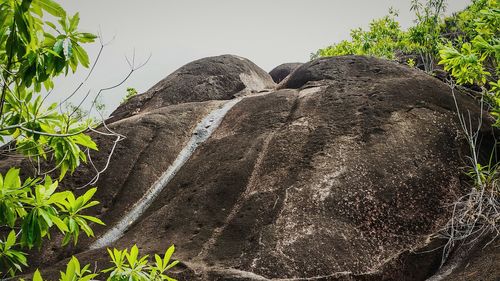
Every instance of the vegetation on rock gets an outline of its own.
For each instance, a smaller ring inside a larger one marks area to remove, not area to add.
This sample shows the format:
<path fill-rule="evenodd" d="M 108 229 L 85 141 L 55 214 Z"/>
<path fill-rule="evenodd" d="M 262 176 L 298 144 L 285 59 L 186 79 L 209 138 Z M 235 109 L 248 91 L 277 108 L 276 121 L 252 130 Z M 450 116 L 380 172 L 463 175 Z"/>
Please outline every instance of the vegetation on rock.
<path fill-rule="evenodd" d="M 445 79 L 453 90 L 457 87 L 464 88 L 475 95 L 495 119 L 494 127 L 500 128 L 500 33 L 500 6 L 497 0 L 475 0 L 464 10 L 449 17 L 441 16 L 446 6 L 444 0 L 426 0 L 423 4 L 418 0 L 413 0 L 411 9 L 415 12 L 416 18 L 415 25 L 403 32 L 395 18 L 397 14 L 391 10 L 388 16 L 371 22 L 369 30 L 355 29 L 351 31 L 351 40 L 345 40 L 317 51 L 311 58 L 352 54 L 373 56 L 399 61 L 407 64 L 411 67 L 417 67 L 434 75 L 441 65 L 446 73 Z M 472 122 L 477 121 L 481 127 L 481 120 L 472 120 L 461 113 L 457 105 L 458 114 L 462 128 L 470 147 L 471 155 L 469 159 L 470 170 L 468 174 L 474 183 L 471 191 L 456 202 L 453 209 L 453 216 L 444 229 L 443 233 L 448 242 L 445 248 L 445 258 L 456 241 L 475 240 L 479 236 L 492 235 L 496 238 L 500 233 L 498 226 L 500 221 L 499 210 L 500 185 L 498 183 L 500 169 L 493 154 L 489 163 L 479 163 L 478 154 L 480 141 L 479 128 L 474 131 Z"/>
<path fill-rule="evenodd" d="M 0 135 L 11 140 L 17 152 L 37 161 L 41 159 L 50 160 L 56 163 L 54 169 L 59 169 L 59 180 L 62 180 L 68 171 L 73 172 L 80 163 L 86 161 L 85 149 L 97 149 L 96 145 L 89 136 L 84 133 L 90 124 L 76 120 L 69 114 L 57 112 L 57 103 L 46 107 L 41 92 L 43 86 L 47 92 L 55 86 L 52 79 L 70 70 L 75 71 L 79 65 L 89 67 L 89 57 L 80 44 L 92 42 L 97 38 L 93 34 L 78 32 L 79 15 L 68 16 L 59 4 L 49 0 L 36 0 L 34 1 L 1 1 L 0 6 L 1 19 L 0 26 L 0 64 L 1 68 L 0 125 Z M 90 189 L 85 195 L 76 198 L 70 191 L 57 192 L 59 183 L 51 179 L 48 172 L 38 171 L 36 177 L 22 180 L 19 169 L 11 168 L 6 174 L 0 177 L 0 205 L 1 211 L 0 224 L 11 230 L 7 239 L 0 242 L 2 250 L 0 257 L 2 263 L 0 273 L 13 275 L 27 265 L 25 253 L 13 249 L 24 248 L 41 247 L 43 238 L 50 238 L 51 228 L 56 227 L 65 235 L 64 245 L 73 239 L 75 243 L 81 230 L 90 236 L 94 234 L 87 223 L 92 222 L 103 224 L 100 220 L 94 217 L 82 215 L 81 211 L 99 203 L 91 200 L 96 189 Z M 43 13 L 48 13 L 57 18 L 57 23 L 43 21 Z"/>
<path fill-rule="evenodd" d="M 123 99 L 121 103 L 122 103 L 122 104 L 126 102 L 131 98 L 137 95 L 137 93 L 138 93 L 136 89 L 132 87 L 128 87 L 126 90 L 127 94 L 126 95 Z"/>
<path fill-rule="evenodd" d="M 83 118 L 86 113 L 79 112 L 79 106 L 70 106 L 69 112 L 60 112 L 61 104 L 46 105 L 45 100 L 54 88 L 54 78 L 70 71 L 75 72 L 79 66 L 90 68 L 89 57 L 82 44 L 94 42 L 97 37 L 91 33 L 79 32 L 78 27 L 80 18 L 78 13 L 71 16 L 57 3 L 52 0 L 0 0 L 0 141 L 10 143 L 3 148 L 21 154 L 34 162 L 36 173 L 30 177 L 22 176 L 28 172 L 13 167 L 0 177 L 0 226 L 6 236 L 0 240 L 0 277 L 14 276 L 30 263 L 24 249 L 40 248 L 56 229 L 65 235 L 61 242 L 63 246 L 72 242 L 76 245 L 81 232 L 93 237 L 92 224 L 104 224 L 99 218 L 83 214 L 88 209 L 100 203 L 92 199 L 97 188 L 89 188 L 81 197 L 59 186 L 59 181 L 63 180 L 68 172 L 72 173 L 80 164 L 88 161 L 88 150 L 98 150 L 96 144 L 87 133 L 95 127 L 95 122 Z M 88 273 L 88 266 L 81 268 L 76 258 L 72 258 L 67 267 L 66 273 L 61 273 L 61 280 L 89 280 L 97 275 Z M 157 259 L 156 267 L 150 266 L 144 267 L 159 280 L 172 280 L 163 273 L 176 263 L 167 264 L 173 251 L 173 246 L 162 259 Z M 135 246 L 129 253 L 125 250 L 120 252 L 130 263 L 138 254 Z M 46 172 L 42 170 L 40 162 L 52 163 L 52 168 Z M 128 280 L 127 271 L 123 271 L 120 276 L 108 280 Z M 136 265 L 116 264 L 117 268 L 132 268 Z M 38 270 L 34 276 L 34 280 L 42 280 Z M 131 280 L 150 280 L 137 278 L 130 275 Z M 58 181 L 50 178 L 57 172 Z M 45 20 L 48 13 L 54 21 Z M 143 264 L 146 257 L 137 262 Z"/>
<path fill-rule="evenodd" d="M 91 68 L 89 57 L 82 45 L 96 41 L 96 35 L 78 31 L 79 15 L 68 15 L 61 6 L 52 0 L 0 0 L 0 139 L 10 144 L 7 148 L 31 160 L 35 165 L 36 174 L 27 178 L 21 169 L 13 167 L 0 176 L 0 226 L 4 236 L 0 241 L 0 277 L 15 276 L 30 264 L 25 251 L 42 247 L 55 231 L 62 233 L 61 245 L 76 244 L 82 232 L 90 237 L 94 236 L 92 224 L 105 224 L 99 218 L 84 214 L 88 209 L 100 203 L 93 198 L 97 189 L 92 186 L 79 195 L 60 186 L 61 181 L 81 164 L 88 161 L 88 151 L 99 149 L 87 132 L 96 126 L 95 122 L 85 118 L 88 114 L 77 106 L 66 103 L 67 112 L 60 112 L 61 104 L 46 105 L 43 92 L 50 94 L 54 87 L 54 78 L 75 71 L 80 67 Z M 431 73 L 442 67 L 453 90 L 458 85 L 474 90 L 496 120 L 495 126 L 500 127 L 500 69 L 498 62 L 500 55 L 500 9 L 497 0 L 474 0 L 467 9 L 448 18 L 443 17 L 445 0 L 428 0 L 424 3 L 414 0 L 411 5 L 417 19 L 415 25 L 405 31 L 398 25 L 396 12 L 391 10 L 388 16 L 372 21 L 368 30 L 353 29 L 350 39 L 319 50 L 312 57 L 336 56 L 352 54 L 373 56 L 399 61 Z M 471 148 L 471 177 L 474 181 L 472 191 L 457 202 L 453 218 L 444 231 L 450 242 L 446 247 L 451 248 L 455 241 L 468 239 L 472 234 L 498 233 L 498 199 L 500 192 L 498 181 L 500 170 L 494 161 L 480 165 L 477 156 L 479 131 L 472 131 L 465 117 L 460 114 L 460 120 Z M 98 272 L 91 272 L 89 264 L 82 267 L 76 257 L 71 258 L 59 280 L 86 281 L 105 275 L 108 280 L 175 280 L 165 274 L 178 263 L 170 260 L 175 249 L 171 246 L 163 256 L 154 255 L 154 261 L 149 261 L 149 255 L 141 256 L 136 245 L 128 250 L 108 250 L 113 266 Z M 128 88 L 125 101 L 138 93 L 134 88 Z M 46 172 L 40 168 L 40 162 L 52 163 L 51 168 Z M 37 269 L 32 280 L 43 281 L 42 275 Z M 55 21 L 46 21 L 44 14 L 49 14 Z"/>

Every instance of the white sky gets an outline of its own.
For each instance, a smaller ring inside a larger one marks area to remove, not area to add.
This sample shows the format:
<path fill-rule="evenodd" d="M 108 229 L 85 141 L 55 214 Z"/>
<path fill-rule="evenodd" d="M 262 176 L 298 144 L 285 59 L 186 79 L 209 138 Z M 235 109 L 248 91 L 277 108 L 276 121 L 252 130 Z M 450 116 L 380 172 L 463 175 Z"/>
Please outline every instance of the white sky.
<path fill-rule="evenodd" d="M 125 95 L 125 87 L 135 87 L 140 94 L 181 66 L 196 59 L 223 54 L 233 54 L 246 57 L 267 71 L 282 63 L 307 61 L 310 54 L 318 49 L 348 38 L 350 29 L 358 27 L 366 28 L 371 20 L 386 15 L 390 6 L 399 11 L 399 21 L 405 29 L 411 24 L 413 17 L 409 9 L 411 0 L 307 0 L 141 0 L 82 0 L 74 1 L 60 2 L 69 13 L 80 12 L 80 30 L 96 33 L 100 30 L 105 40 L 115 39 L 105 48 L 100 61 L 91 77 L 79 93 L 80 98 L 90 90 L 94 93 L 101 88 L 110 86 L 121 80 L 129 70 L 125 56 L 131 57 L 135 49 L 136 62 L 144 61 L 151 53 L 151 59 L 143 68 L 139 70 L 122 86 L 111 91 L 103 93 L 103 100 L 106 104 L 108 114 L 117 106 Z M 76 87 L 86 74 L 86 70 L 68 78 L 58 79 L 51 101 L 59 101 Z M 448 0 L 447 15 L 464 8 L 471 0 Z M 95 57 L 99 48 L 98 44 L 86 45 L 91 59 Z M 78 103 L 77 99 L 72 103 Z"/>

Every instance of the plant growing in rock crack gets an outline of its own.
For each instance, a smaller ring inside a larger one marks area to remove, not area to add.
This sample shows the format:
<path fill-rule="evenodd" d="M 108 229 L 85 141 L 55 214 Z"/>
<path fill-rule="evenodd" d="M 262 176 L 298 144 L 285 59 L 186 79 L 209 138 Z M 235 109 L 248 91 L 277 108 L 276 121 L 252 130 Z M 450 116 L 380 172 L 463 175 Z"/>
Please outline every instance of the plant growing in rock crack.
<path fill-rule="evenodd" d="M 497 32 L 500 28 L 500 10 L 497 0 L 477 0 L 464 11 L 454 16 L 456 20 L 454 32 L 461 34 L 452 41 L 448 40 L 445 44 L 441 45 L 439 53 L 441 59 L 438 63 L 444 65 L 445 70 L 450 72 L 451 78 L 449 82 L 454 99 L 456 87 L 475 85 L 480 87 L 481 92 L 475 94 L 480 97 L 481 106 L 486 108 L 496 120 L 493 126 L 500 127 L 500 89 L 497 81 L 500 71 L 498 62 L 500 58 L 500 38 Z M 440 234 L 447 239 L 443 254 L 443 263 L 455 245 L 465 242 L 472 244 L 487 236 L 492 236 L 490 242 L 500 235 L 500 168 L 496 154 L 496 146 L 493 150 L 489 162 L 483 165 L 478 160 L 480 131 L 482 124 L 482 115 L 477 122 L 477 126 L 474 130 L 473 125 L 476 120 L 471 120 L 471 116 L 462 114 L 455 100 L 455 103 L 460 124 L 469 146 L 470 151 L 468 175 L 472 183 L 469 193 L 459 198 L 453 207 L 453 213 L 445 228 Z"/>
<path fill-rule="evenodd" d="M 473 0 L 470 6 L 464 10 L 449 17 L 443 18 L 441 16 L 447 4 L 442 0 L 429 0 L 423 1 L 413 0 L 411 9 L 417 18 L 415 24 L 406 31 L 401 30 L 395 18 L 397 14 L 392 11 L 384 18 L 372 21 L 369 30 L 354 29 L 351 33 L 351 39 L 319 50 L 314 54 L 312 58 L 353 54 L 374 56 L 389 59 L 402 59 L 407 65 L 419 67 L 429 73 L 439 66 L 443 66 L 454 96 L 456 88 L 461 88 L 473 93 L 495 120 L 495 127 L 500 128 L 500 39 L 498 31 L 500 27 L 500 6 L 498 0 Z M 474 120 L 469 116 L 463 115 L 457 105 L 460 125 L 469 145 L 471 156 L 467 159 L 470 169 L 467 173 L 472 183 L 469 193 L 459 198 L 453 207 L 453 214 L 440 235 L 447 240 L 443 253 L 443 263 L 456 244 L 465 241 L 474 242 L 490 234 L 494 240 L 500 234 L 500 165 L 493 156 L 487 164 L 480 164 L 478 157 L 481 122 L 473 129 Z"/>
<path fill-rule="evenodd" d="M 122 104 L 126 102 L 131 98 L 137 95 L 137 93 L 138 93 L 136 89 L 132 87 L 128 87 L 126 90 L 127 94 L 126 95 L 123 99 L 121 103 Z"/>
<path fill-rule="evenodd" d="M 490 243 L 500 235 L 500 163 L 497 162 L 496 155 L 496 146 L 492 151 L 489 163 L 483 165 L 479 161 L 479 140 L 482 123 L 482 116 L 480 116 L 476 129 L 472 127 L 473 121 L 470 115 L 466 116 L 462 114 L 456 101 L 453 82 L 449 82 L 455 102 L 458 118 L 464 135 L 469 145 L 470 155 L 467 159 L 469 167 L 467 174 L 471 180 L 471 187 L 468 193 L 457 200 L 453 205 L 452 215 L 442 231 L 440 231 L 439 236 L 447 240 L 443 250 L 442 264 L 446 261 L 449 255 L 456 245 L 461 245 L 465 243 L 473 245 L 481 239 L 485 237 L 492 236 L 490 240 L 486 245 Z M 480 104 L 483 105 L 483 99 Z"/>

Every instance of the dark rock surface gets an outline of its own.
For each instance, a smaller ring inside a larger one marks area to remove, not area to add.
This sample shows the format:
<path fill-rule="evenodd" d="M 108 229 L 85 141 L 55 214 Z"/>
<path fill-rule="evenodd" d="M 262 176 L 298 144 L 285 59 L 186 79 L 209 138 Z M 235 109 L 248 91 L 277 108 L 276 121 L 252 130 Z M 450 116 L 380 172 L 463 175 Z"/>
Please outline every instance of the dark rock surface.
<path fill-rule="evenodd" d="M 487 281 L 491 280 L 496 281 L 500 280 L 500 240 L 491 241 L 489 236 L 483 243 L 476 245 L 476 249 L 460 259 L 455 268 L 448 274 L 450 275 L 443 276 L 442 281 L 465 281 L 476 280 Z M 484 247 L 485 243 L 489 246 Z"/>
<path fill-rule="evenodd" d="M 301 63 L 286 63 L 280 65 L 276 67 L 268 73 L 271 75 L 271 76 L 275 83 L 279 83 L 295 70 L 297 68 L 303 64 Z"/>
<path fill-rule="evenodd" d="M 178 280 L 425 280 L 435 272 L 441 260 L 440 241 L 431 238 L 450 217 L 450 204 L 467 190 L 463 180 L 463 157 L 469 152 L 456 121 L 454 100 L 445 84 L 421 72 L 390 62 L 373 58 L 350 56 L 316 60 L 302 65 L 279 85 L 281 89 L 259 94 L 254 93 L 274 85 L 267 74 L 246 60 L 224 55 L 197 61 L 178 70 L 144 94 L 135 98 L 115 111 L 115 117 L 129 116 L 109 125 L 128 138 L 120 143 L 107 171 L 100 177 L 97 198 L 103 204 L 93 212 L 107 223 L 107 227 L 95 227 L 97 237 L 114 225 L 121 215 L 131 210 L 133 206 L 174 160 L 188 140 L 197 121 L 240 91 L 249 94 L 229 111 L 214 134 L 200 146 L 139 220 L 111 247 L 123 248 L 138 244 L 143 254 L 163 253 L 173 242 L 177 249 L 175 257 L 184 263 L 175 270 Z M 108 258 L 105 249 L 85 250 L 91 240 L 83 239 L 77 248 L 65 250 L 57 247 L 57 235 L 53 243 L 38 254 L 36 265 L 45 266 L 48 276 L 55 275 L 70 254 L 76 254 L 83 263 L 95 263 L 105 269 Z M 65 181 L 66 186 L 73 187 L 92 175 L 91 168 L 84 167 Z M 472 113 L 472 118 L 479 118 L 480 110 L 474 101 L 464 96 L 458 96 L 458 104 Z M 103 167 L 111 140 L 97 139 L 102 151 L 94 155 L 98 167 Z M 486 125 L 483 132 L 485 144 L 491 136 Z"/>
<path fill-rule="evenodd" d="M 272 89 L 275 85 L 270 76 L 263 70 L 247 59 L 232 55 L 221 55 L 223 56 L 211 57 L 197 60 L 187 64 L 165 78 L 144 93 L 131 98 L 128 102 L 120 106 L 111 114 L 112 120 L 116 120 L 136 114 L 170 105 L 191 102 L 197 102 L 215 100 L 228 100 L 234 98 L 236 94 L 243 90 L 254 92 L 258 92 L 267 89 Z"/>

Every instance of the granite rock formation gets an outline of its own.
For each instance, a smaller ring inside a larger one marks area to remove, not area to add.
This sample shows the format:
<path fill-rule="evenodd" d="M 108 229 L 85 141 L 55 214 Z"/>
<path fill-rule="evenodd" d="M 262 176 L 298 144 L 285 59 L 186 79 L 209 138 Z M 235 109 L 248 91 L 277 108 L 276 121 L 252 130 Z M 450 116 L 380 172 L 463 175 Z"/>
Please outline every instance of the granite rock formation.
<path fill-rule="evenodd" d="M 114 112 L 108 126 L 127 138 L 118 144 L 108 169 L 101 175 L 96 196 L 102 205 L 90 211 L 108 223 L 106 227 L 94 226 L 97 237 L 102 236 L 139 202 L 189 143 L 197 124 L 210 112 L 232 102 L 231 108 L 220 117 L 220 124 L 208 138 L 198 146 L 146 209 L 124 234 L 106 247 L 124 248 L 137 244 L 143 254 L 161 253 L 173 243 L 177 249 L 175 257 L 183 262 L 175 269 L 174 276 L 182 280 L 424 280 L 435 273 L 441 261 L 440 240 L 433 237 L 450 216 L 450 204 L 466 191 L 463 174 L 464 158 L 469 151 L 457 123 L 454 100 L 448 86 L 420 71 L 380 59 L 352 56 L 320 59 L 302 65 L 277 86 L 268 74 L 246 59 L 228 55 L 199 60 L 182 67 L 146 92 L 133 98 Z M 98 267 L 105 269 L 108 258 L 105 249 L 88 249 L 93 240 L 83 238 L 77 247 L 62 250 L 58 245 L 59 236 L 55 235 L 53 241 L 38 254 L 32 254 L 35 266 L 45 267 L 48 275 L 55 274 L 73 253 L 84 263 L 96 262 Z M 64 182 L 67 188 L 76 188 L 94 175 L 91 167 L 82 167 Z M 98 137 L 97 141 L 101 149 L 93 155 L 97 167 L 104 167 L 113 139 Z M 473 118 L 480 118 L 480 107 L 465 95 L 457 95 L 459 107 L 470 111 Z M 484 144 L 492 139 L 486 124 L 483 130 Z"/>

